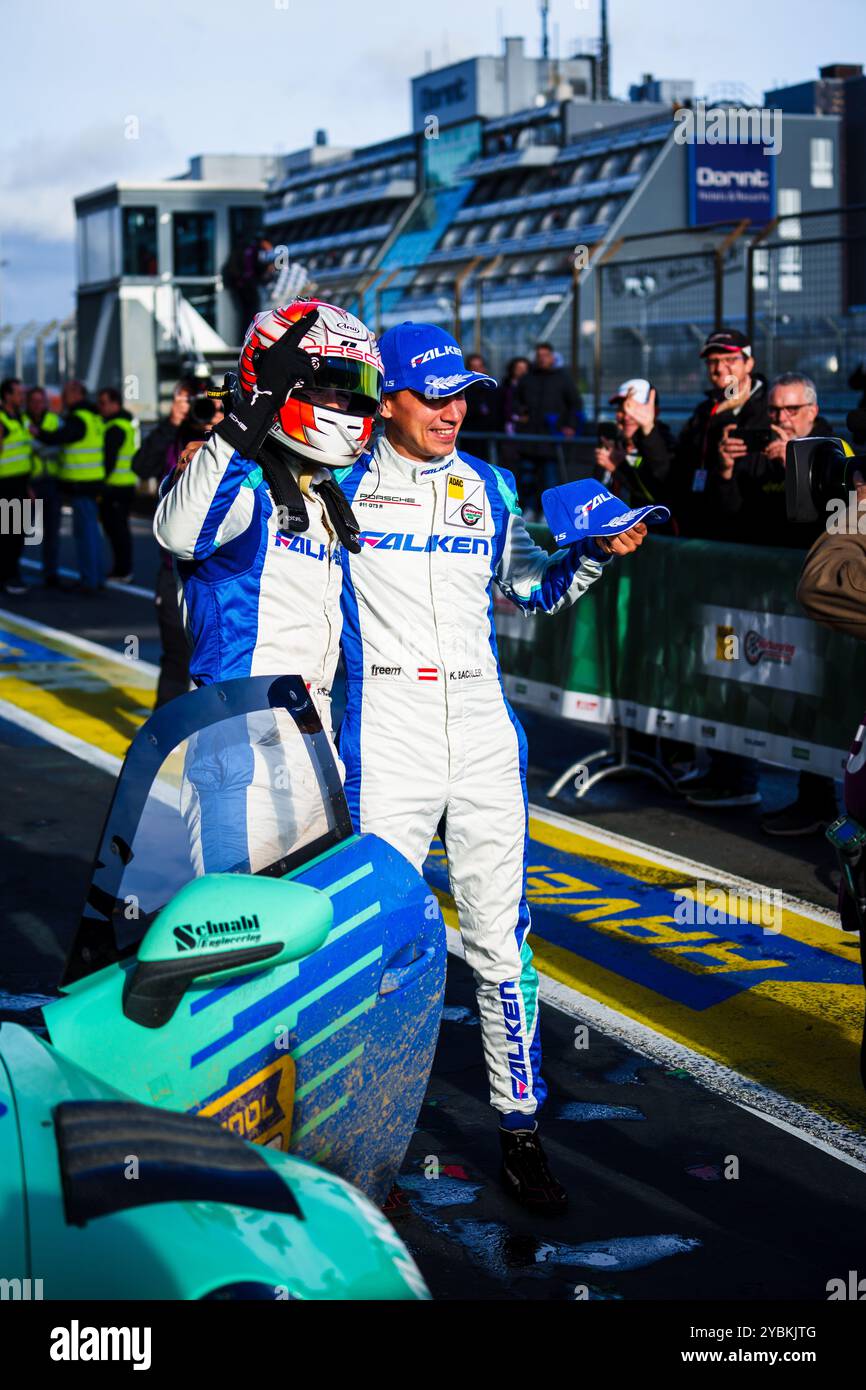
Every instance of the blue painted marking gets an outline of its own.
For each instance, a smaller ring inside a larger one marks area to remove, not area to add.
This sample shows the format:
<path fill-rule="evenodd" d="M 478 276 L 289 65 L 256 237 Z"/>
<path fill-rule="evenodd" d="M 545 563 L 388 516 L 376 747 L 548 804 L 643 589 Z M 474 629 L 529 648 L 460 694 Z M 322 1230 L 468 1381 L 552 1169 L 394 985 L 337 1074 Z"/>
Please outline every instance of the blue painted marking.
<path fill-rule="evenodd" d="M 730 917 L 724 925 L 678 924 L 673 916 L 680 902 L 671 890 L 649 884 L 605 864 L 598 864 L 549 846 L 533 844 L 533 854 L 549 868 L 552 901 L 546 904 L 535 899 L 530 902 L 534 935 L 651 990 L 669 1000 L 701 1012 L 765 981 L 806 982 L 859 985 L 861 978 L 859 961 L 845 959 L 786 935 L 766 933 L 753 923 Z M 707 947 L 724 943 L 728 952 L 746 963 L 761 960 L 780 962 L 760 969 L 729 967 L 687 937 L 705 932 Z M 448 889 L 446 860 L 431 856 L 424 867 L 425 876 L 435 888 Z M 593 929 L 588 921 L 576 921 L 568 914 L 593 910 L 596 923 L 627 921 L 630 925 L 606 932 Z M 581 893 L 554 883 L 554 873 L 565 873 L 595 885 Z M 641 918 L 661 917 L 665 940 L 658 940 L 658 928 Z M 604 898 L 629 900 L 635 906 L 619 907 L 598 901 Z M 533 872 L 533 879 L 545 879 L 544 873 Z"/>
<path fill-rule="evenodd" d="M 75 657 L 20 635 L 9 630 L 0 628 L 0 664 L 13 665 L 24 663 L 74 663 Z"/>
<path fill-rule="evenodd" d="M 612 1106 L 590 1103 L 570 1102 L 561 1106 L 557 1113 L 557 1118 L 577 1122 L 585 1122 L 599 1120 L 646 1120 L 644 1115 L 637 1107 L 621 1106 Z"/>
<path fill-rule="evenodd" d="M 482 1189 L 482 1184 L 452 1177 L 448 1175 L 441 1175 L 436 1178 L 427 1178 L 423 1175 L 400 1175 L 399 1186 L 415 1193 L 424 1205 L 436 1208 L 455 1205 L 465 1205 L 473 1203 Z"/>
<path fill-rule="evenodd" d="M 8 1113 L 8 1107 L 2 1102 L 0 1102 L 0 1118 L 1 1118 Z"/>

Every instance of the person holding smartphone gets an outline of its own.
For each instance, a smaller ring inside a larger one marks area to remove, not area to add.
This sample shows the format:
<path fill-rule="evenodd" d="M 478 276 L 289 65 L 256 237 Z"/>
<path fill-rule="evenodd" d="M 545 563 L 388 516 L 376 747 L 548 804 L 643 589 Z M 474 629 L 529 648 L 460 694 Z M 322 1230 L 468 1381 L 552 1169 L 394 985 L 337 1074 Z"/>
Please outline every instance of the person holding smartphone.
<path fill-rule="evenodd" d="M 631 379 L 622 383 L 608 401 L 616 408 L 616 424 L 602 422 L 598 428 L 599 443 L 595 451 L 595 462 L 600 471 L 603 484 L 634 508 L 665 499 L 674 445 L 673 435 L 667 425 L 659 419 L 658 401 L 655 389 L 647 379 Z"/>
<path fill-rule="evenodd" d="M 720 329 L 708 335 L 700 354 L 705 363 L 710 388 L 690 417 L 677 440 L 672 478 L 675 501 L 674 509 L 683 534 L 706 539 L 744 541 L 739 506 L 731 508 L 730 483 L 748 452 L 748 445 L 736 432 L 741 429 L 768 429 L 769 425 L 766 379 L 756 371 L 752 348 L 744 334 L 736 329 Z"/>

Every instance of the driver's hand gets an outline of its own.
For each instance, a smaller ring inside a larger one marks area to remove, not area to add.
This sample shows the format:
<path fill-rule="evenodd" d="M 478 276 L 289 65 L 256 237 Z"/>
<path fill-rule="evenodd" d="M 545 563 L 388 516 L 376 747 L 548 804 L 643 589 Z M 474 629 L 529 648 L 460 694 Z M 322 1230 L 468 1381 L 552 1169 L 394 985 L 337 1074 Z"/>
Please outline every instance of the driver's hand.
<path fill-rule="evenodd" d="M 596 538 L 596 542 L 600 548 L 613 555 L 626 555 L 636 550 L 642 543 L 647 534 L 647 527 L 645 523 L 639 522 L 632 528 L 614 537 Z"/>

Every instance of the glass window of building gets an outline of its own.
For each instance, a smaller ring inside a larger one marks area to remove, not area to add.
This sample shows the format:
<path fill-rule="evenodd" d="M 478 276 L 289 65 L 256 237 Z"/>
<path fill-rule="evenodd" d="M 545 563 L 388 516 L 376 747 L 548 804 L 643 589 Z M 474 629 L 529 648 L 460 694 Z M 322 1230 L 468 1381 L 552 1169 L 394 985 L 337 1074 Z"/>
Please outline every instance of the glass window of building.
<path fill-rule="evenodd" d="M 651 153 L 649 149 L 645 148 L 640 148 L 633 153 L 627 165 L 625 172 L 632 174 L 640 173 L 645 169 L 649 162 Z"/>
<path fill-rule="evenodd" d="M 613 199 L 607 199 L 602 201 L 597 210 L 594 220 L 600 224 L 604 224 L 608 223 L 612 220 L 616 213 L 618 206 L 617 200 Z"/>
<path fill-rule="evenodd" d="M 261 208 L 257 206 L 235 206 L 228 209 L 229 222 L 229 237 L 231 246 L 244 245 L 251 241 L 262 228 L 263 213 Z"/>
<path fill-rule="evenodd" d="M 811 187 L 815 188 L 832 189 L 834 185 L 833 141 L 826 138 L 811 138 L 810 143 L 810 179 Z"/>
<path fill-rule="evenodd" d="M 780 219 L 778 234 L 780 238 L 790 240 L 800 240 L 802 235 L 801 226 L 798 215 L 802 209 L 802 197 L 800 188 L 779 188 L 778 193 L 778 215 Z"/>
<path fill-rule="evenodd" d="M 618 175 L 622 158 L 620 154 L 611 154 L 604 158 L 598 174 L 598 179 L 608 179 L 616 177 Z"/>
<path fill-rule="evenodd" d="M 586 219 L 587 205 L 583 204 L 575 207 L 570 211 L 566 220 L 566 226 L 571 229 L 579 227 Z"/>
<path fill-rule="evenodd" d="M 499 241 L 507 238 L 513 234 L 512 219 L 506 218 L 500 218 L 493 222 L 488 235 L 488 239 L 492 241 Z"/>
<path fill-rule="evenodd" d="M 121 209 L 122 227 L 122 247 L 123 275 L 128 276 L 156 276 L 158 272 L 157 220 L 155 207 L 125 207 Z"/>
<path fill-rule="evenodd" d="M 481 124 L 476 119 L 450 128 L 440 129 L 438 138 L 423 141 L 424 149 L 423 156 L 426 185 L 430 189 L 453 186 L 458 180 L 458 169 L 479 157 L 481 150 Z"/>
<path fill-rule="evenodd" d="M 118 209 L 114 207 L 96 210 L 78 218 L 77 227 L 79 262 L 79 284 L 91 284 L 114 278 L 119 272 L 119 259 L 117 243 L 117 227 Z"/>
<path fill-rule="evenodd" d="M 213 276 L 215 272 L 215 215 L 211 212 L 186 212 L 173 214 L 174 276 Z"/>
<path fill-rule="evenodd" d="M 178 287 L 181 293 L 186 300 L 206 321 L 211 327 L 216 328 L 216 294 L 213 287 L 194 283 L 186 284 L 180 283 Z"/>

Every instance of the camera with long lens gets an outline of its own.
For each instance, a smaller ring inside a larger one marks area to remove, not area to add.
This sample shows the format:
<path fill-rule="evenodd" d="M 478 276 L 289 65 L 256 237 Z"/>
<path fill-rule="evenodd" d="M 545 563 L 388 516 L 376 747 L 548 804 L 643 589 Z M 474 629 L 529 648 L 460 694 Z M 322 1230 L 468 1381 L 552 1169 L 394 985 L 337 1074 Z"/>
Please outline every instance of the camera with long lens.
<path fill-rule="evenodd" d="M 206 439 L 211 428 L 216 411 L 216 401 L 205 394 L 193 396 L 190 400 L 189 411 L 179 428 L 179 438 L 182 446 L 194 441 Z"/>
<path fill-rule="evenodd" d="M 856 453 L 846 441 L 835 437 L 808 437 L 790 440 L 787 444 L 785 478 L 787 519 L 792 522 L 812 522 L 826 518 L 832 502 L 847 504 L 849 496 L 857 489 L 856 473 L 866 477 L 866 455 Z M 850 412 L 847 423 L 856 441 L 861 443 L 860 416 L 866 416 L 866 412 L 858 410 Z"/>

